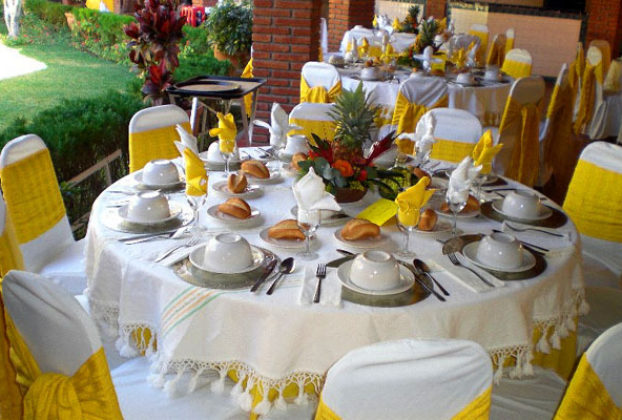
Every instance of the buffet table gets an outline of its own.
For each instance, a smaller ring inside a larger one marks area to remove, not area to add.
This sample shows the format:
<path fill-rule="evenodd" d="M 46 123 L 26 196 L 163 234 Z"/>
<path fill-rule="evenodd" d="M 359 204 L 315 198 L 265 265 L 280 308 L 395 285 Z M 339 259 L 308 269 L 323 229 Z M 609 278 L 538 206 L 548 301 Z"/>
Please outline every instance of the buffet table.
<path fill-rule="evenodd" d="M 171 393 L 184 373 L 197 379 L 202 372 L 218 372 L 211 389 L 218 390 L 229 373 L 247 388 L 234 387 L 242 407 L 249 409 L 254 396 L 254 405 L 263 400 L 270 407 L 267 389 L 275 390 L 269 399 L 283 405 L 283 397 L 307 398 L 303 390 L 318 395 L 325 371 L 349 350 L 376 342 L 409 337 L 426 338 L 458 338 L 476 341 L 488 351 L 497 369 L 497 379 L 505 371 L 513 375 L 530 374 L 532 363 L 557 365 L 559 371 L 568 371 L 574 359 L 572 331 L 583 298 L 580 247 L 574 225 L 569 221 L 558 230 L 567 234 L 566 242 L 555 243 L 555 238 L 533 232 L 524 234 L 531 240 L 541 238 L 546 247 L 559 246 L 544 257 L 548 265 L 542 274 L 528 280 L 500 282 L 503 286 L 478 293 L 461 282 L 433 235 L 418 235 L 415 242 L 417 255 L 433 267 L 435 278 L 450 292 L 445 303 L 431 295 L 415 304 L 392 308 L 367 306 L 343 300 L 334 304 L 309 304 L 299 302 L 304 278 L 313 278 L 317 264 L 339 258 L 336 248 L 355 249 L 337 241 L 333 233 L 341 226 L 319 227 L 313 246 L 320 256 L 314 261 L 296 260 L 296 271 L 284 278 L 272 296 L 265 295 L 266 286 L 255 294 L 246 289 L 220 290 L 197 287 L 181 278 L 188 275 L 177 263 L 170 266 L 154 263 L 156 256 L 181 241 L 172 239 L 155 240 L 129 246 L 118 240 L 132 235 L 107 228 L 108 220 L 126 196 L 118 191 L 131 191 L 137 183 L 132 173 L 111 186 L 94 203 L 87 235 L 86 253 L 88 281 L 87 293 L 93 317 L 111 332 L 119 335 L 118 347 L 125 356 L 154 352 L 152 382 Z M 294 178 L 283 172 L 282 182 L 261 185 L 261 196 L 246 200 L 261 213 L 257 225 L 232 228 L 208 215 L 206 209 L 226 200 L 211 187 L 224 179 L 221 172 L 210 172 L 208 199 L 199 213 L 205 241 L 214 233 L 235 230 L 252 244 L 272 251 L 282 259 L 295 254 L 297 250 L 277 248 L 261 239 L 259 231 L 291 216 L 294 203 L 291 187 Z M 488 233 L 502 224 L 481 216 L 459 220 L 459 228 L 466 233 Z M 382 250 L 397 251 L 402 245 L 402 233 L 391 223 L 381 229 L 387 240 L 382 245 Z M 369 193 L 361 202 L 342 206 L 347 214 L 354 216 L 377 198 Z M 334 269 L 330 269 L 323 288 L 340 287 Z M 183 191 L 169 194 L 169 199 L 183 206 L 187 199 Z M 546 205 L 558 208 L 547 199 Z M 176 390 L 188 393 L 192 388 Z"/>

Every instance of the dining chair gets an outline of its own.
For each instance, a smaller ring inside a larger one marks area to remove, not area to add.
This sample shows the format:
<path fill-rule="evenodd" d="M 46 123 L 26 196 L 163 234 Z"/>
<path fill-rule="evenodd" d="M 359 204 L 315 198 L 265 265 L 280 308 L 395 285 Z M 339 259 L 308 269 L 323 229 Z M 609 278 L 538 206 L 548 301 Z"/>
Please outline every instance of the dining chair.
<path fill-rule="evenodd" d="M 495 172 L 509 177 L 528 186 L 533 186 L 538 178 L 540 146 L 539 141 L 539 128 L 540 122 L 538 106 L 545 93 L 545 85 L 542 77 L 527 77 L 516 80 L 513 84 L 505 106 L 498 133 L 496 144 L 503 142 L 504 146 L 494 159 L 493 166 Z"/>
<path fill-rule="evenodd" d="M 173 142 L 181 140 L 174 126 L 181 124 L 188 132 L 192 132 L 188 115 L 183 109 L 175 105 L 161 105 L 147 108 L 139 111 L 131 118 L 129 125 L 129 171 L 133 172 L 142 169 L 146 163 L 154 159 L 172 159 L 178 156 L 178 152 Z"/>
<path fill-rule="evenodd" d="M 313 103 L 305 102 L 299 104 L 292 109 L 289 116 L 289 124 L 298 126 L 302 128 L 301 130 L 295 130 L 290 134 L 301 134 L 305 135 L 310 143 L 316 145 L 311 134 L 317 134 L 320 138 L 331 141 L 334 139 L 335 131 L 335 123 L 331 113 L 335 108 L 334 104 Z"/>
<path fill-rule="evenodd" d="M 506 53 L 501 70 L 503 72 L 515 79 L 531 76 L 532 68 L 532 58 L 530 53 L 524 49 L 512 49 Z"/>
<path fill-rule="evenodd" d="M 321 103 L 334 103 L 342 88 L 340 75 L 335 67 L 331 64 L 318 62 L 306 62 L 301 71 L 300 96 L 300 102 Z"/>
<path fill-rule="evenodd" d="M 506 52 L 505 52 L 507 40 L 506 35 L 502 34 L 496 34 L 493 39 L 492 43 L 491 43 L 487 54 L 486 61 L 486 66 L 496 66 L 500 69 L 504 61 Z"/>
<path fill-rule="evenodd" d="M 2 278 L 6 273 L 12 269 L 24 270 L 24 261 L 19 246 L 16 233 L 10 217 L 7 211 L 6 205 L 2 196 L 0 196 L 0 290 Z"/>
<path fill-rule="evenodd" d="M 575 120 L 579 109 L 581 86 L 585 65 L 585 55 L 582 42 L 577 42 L 575 57 L 569 68 L 569 83 L 573 90 L 573 123 Z"/>
<path fill-rule="evenodd" d="M 619 58 L 611 62 L 608 70 L 606 74 L 604 85 L 604 89 L 607 94 L 611 94 L 618 95 L 622 90 L 622 59 Z"/>
<path fill-rule="evenodd" d="M 575 134 L 585 134 L 591 139 L 601 139 L 607 123 L 606 118 L 606 105 L 604 99 L 603 85 L 606 72 L 605 74 L 602 51 L 596 47 L 590 47 L 587 51 L 584 71 L 582 79 L 579 105 L 574 126 L 574 130 Z"/>
<path fill-rule="evenodd" d="M 83 257 L 84 241 L 74 240 L 49 151 L 42 139 L 35 134 L 28 134 L 9 141 L 0 154 L 0 178 L 3 199 L 6 203 L 7 214 L 12 223 L 23 262 L 24 269 L 50 277 L 74 295 L 80 295 L 86 287 L 86 276 Z"/>
<path fill-rule="evenodd" d="M 399 88 L 392 119 L 392 125 L 395 127 L 397 134 L 406 133 L 413 133 L 420 118 L 430 109 L 444 107 L 448 107 L 448 91 L 447 84 L 444 79 L 435 77 L 419 76 L 412 76 L 402 83 Z"/>
<path fill-rule="evenodd" d="M 611 48 L 610 44 L 607 40 L 597 39 L 591 41 L 588 47 L 588 51 L 590 47 L 594 47 L 599 49 L 602 55 L 603 59 L 603 71 L 605 75 L 608 70 L 612 58 L 611 53 Z"/>
<path fill-rule="evenodd" d="M 20 376 L 24 402 L 24 418 L 78 418 L 135 419 L 212 418 L 216 419 L 249 417 L 226 395 L 213 393 L 200 383 L 194 391 L 174 399 L 169 398 L 163 390 L 153 386 L 146 381 L 150 373 L 149 360 L 144 357 L 135 357 L 110 372 L 97 330 L 93 322 L 76 301 L 67 292 L 44 277 L 31 273 L 13 270 L 7 274 L 3 290 L 4 294 L 8 326 L 7 330 L 17 372 Z M 180 376 L 178 382 L 187 379 Z M 196 385 L 189 382 L 188 387 Z"/>
<path fill-rule="evenodd" d="M 321 394 L 315 420 L 355 419 L 360 420 L 421 418 L 426 419 L 448 419 L 453 418 L 488 419 L 492 378 L 492 366 L 490 357 L 481 346 L 471 341 L 446 339 L 428 340 L 405 339 L 383 342 L 352 350 L 335 363 L 328 371 Z"/>
<path fill-rule="evenodd" d="M 506 54 L 511 50 L 514 48 L 515 40 L 515 32 L 514 28 L 508 28 L 505 33 L 506 38 L 505 53 Z"/>
<path fill-rule="evenodd" d="M 470 156 L 475 146 L 479 140 L 482 134 L 482 127 L 480 122 L 477 117 L 467 111 L 453 108 L 435 108 L 427 112 L 434 117 L 435 124 L 434 133 L 435 140 L 430 157 L 437 160 L 442 160 L 456 163 L 462 161 L 466 156 Z M 422 124 L 426 119 L 422 118 L 417 125 Z"/>
<path fill-rule="evenodd" d="M 487 25 L 483 24 L 473 24 L 468 32 L 471 35 L 478 37 L 480 40 L 480 47 L 477 54 L 477 63 L 482 64 L 486 62 L 486 54 L 488 46 L 489 34 L 489 30 Z"/>

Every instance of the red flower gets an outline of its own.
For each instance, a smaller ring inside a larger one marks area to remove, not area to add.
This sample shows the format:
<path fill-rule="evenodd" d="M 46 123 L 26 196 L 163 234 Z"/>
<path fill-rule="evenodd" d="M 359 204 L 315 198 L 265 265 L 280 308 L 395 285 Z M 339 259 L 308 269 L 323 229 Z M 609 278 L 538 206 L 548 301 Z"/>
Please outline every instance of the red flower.
<path fill-rule="evenodd" d="M 339 159 L 334 162 L 332 166 L 340 172 L 342 176 L 347 177 L 345 178 L 352 176 L 354 172 L 353 168 L 349 162 L 341 159 Z"/>
<path fill-rule="evenodd" d="M 309 158 L 314 159 L 318 157 L 318 154 L 312 151 L 309 151 Z"/>
<path fill-rule="evenodd" d="M 364 169 L 363 168 L 360 172 L 359 176 L 358 176 L 357 180 L 362 182 L 366 180 L 367 178 L 367 171 Z"/>

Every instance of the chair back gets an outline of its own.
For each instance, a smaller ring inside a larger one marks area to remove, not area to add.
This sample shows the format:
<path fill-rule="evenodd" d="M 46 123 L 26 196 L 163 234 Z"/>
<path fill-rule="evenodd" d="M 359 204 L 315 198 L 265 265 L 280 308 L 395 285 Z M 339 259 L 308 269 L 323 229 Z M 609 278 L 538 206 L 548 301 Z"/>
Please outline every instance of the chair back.
<path fill-rule="evenodd" d="M 352 40 L 355 39 L 360 46 L 360 42 L 363 38 L 367 38 L 369 42 L 377 41 L 381 42 L 383 38 L 376 38 L 374 30 L 358 25 L 347 31 L 346 31 L 342 39 L 340 47 L 340 51 L 343 55 L 350 50 L 352 45 Z"/>
<path fill-rule="evenodd" d="M 604 91 L 611 93 L 619 93 L 622 89 L 622 59 L 616 59 L 611 62 L 605 78 L 604 87 Z"/>
<path fill-rule="evenodd" d="M 480 40 L 480 47 L 477 53 L 477 63 L 481 64 L 485 63 L 485 56 L 488 46 L 489 35 L 489 31 L 487 25 L 483 24 L 473 24 L 469 30 L 469 34 L 478 37 Z"/>
<path fill-rule="evenodd" d="M 436 142 L 433 146 L 430 158 L 452 162 L 459 162 L 467 156 L 471 155 L 474 147 L 479 140 L 482 134 L 482 127 L 480 122 L 477 117 L 467 111 L 453 108 L 436 108 L 427 112 L 434 117 L 435 124 L 434 135 Z M 419 121 L 418 125 L 422 124 L 425 119 L 424 117 Z"/>
<path fill-rule="evenodd" d="M 335 131 L 335 124 L 331 112 L 334 108 L 334 104 L 308 103 L 301 103 L 292 109 L 289 116 L 289 124 L 298 126 L 303 128 L 300 130 L 294 130 L 289 134 L 301 134 L 305 135 L 310 143 L 316 145 L 311 134 L 313 133 L 323 139 L 331 141 L 334 139 Z"/>
<path fill-rule="evenodd" d="M 510 28 L 508 29 L 507 29 L 505 34 L 506 38 L 505 52 L 506 54 L 511 50 L 514 48 L 515 42 L 515 32 L 514 28 Z"/>
<path fill-rule="evenodd" d="M 8 214 L 14 227 L 17 241 L 23 258 L 24 268 L 37 273 L 74 242 L 72 233 L 49 151 L 42 139 L 36 135 L 30 134 L 13 139 L 6 144 L 0 154 L 0 180 Z"/>
<path fill-rule="evenodd" d="M 570 382 L 555 416 L 556 419 L 571 418 L 597 418 L 606 419 L 622 418 L 622 322 L 608 329 L 595 340 L 581 358 L 577 368 Z"/>
<path fill-rule="evenodd" d="M 178 156 L 178 152 L 173 142 L 181 140 L 174 126 L 181 124 L 187 131 L 191 132 L 189 117 L 183 109 L 175 105 L 162 105 L 148 108 L 138 111 L 131 119 L 129 125 L 129 149 L 130 173 L 143 168 L 145 164 L 154 159 L 172 159 Z"/>
<path fill-rule="evenodd" d="M 453 35 L 450 39 L 449 43 L 449 47 L 450 55 L 456 51 L 460 49 L 464 49 L 466 51 L 473 42 L 477 48 L 482 44 L 480 38 L 474 35 L 468 34 L 459 34 Z"/>
<path fill-rule="evenodd" d="M 448 90 L 446 82 L 442 79 L 437 77 L 415 76 L 408 79 L 400 85 L 392 119 L 392 123 L 397 129 L 397 134 L 405 132 L 409 133 L 414 132 L 419 119 L 429 110 L 433 108 L 444 107 L 448 107 Z"/>
<path fill-rule="evenodd" d="M 9 271 L 13 269 L 24 270 L 24 263 L 17 239 L 15 230 L 8 213 L 5 202 L 0 194 L 0 288 L 1 286 L 2 277 Z"/>
<path fill-rule="evenodd" d="M 605 75 L 608 70 L 610 64 L 612 60 L 610 43 L 606 40 L 598 39 L 596 40 L 592 40 L 589 45 L 588 50 L 592 47 L 598 48 L 601 52 L 603 64 L 603 71 Z"/>
<path fill-rule="evenodd" d="M 622 165 L 622 146 L 612 144 L 604 142 L 593 142 L 583 150 L 573 174 L 563 205 L 564 210 L 572 220 L 581 234 L 608 241 L 622 243 Z"/>
<path fill-rule="evenodd" d="M 306 62 L 301 71 L 300 98 L 300 102 L 323 103 L 331 103 L 335 102 L 336 98 L 341 92 L 341 78 L 336 68 L 332 64 L 317 62 Z"/>
<path fill-rule="evenodd" d="M 532 65 L 532 58 L 530 53 L 524 49 L 511 49 L 506 55 L 501 68 L 503 72 L 516 79 L 523 77 L 527 77 L 531 75 Z"/>
<path fill-rule="evenodd" d="M 603 65 L 603 55 L 599 48 L 592 46 L 587 51 L 581 86 L 581 90 L 579 100 L 579 104 L 573 129 L 577 135 L 585 133 L 591 137 L 590 133 L 598 132 L 598 126 L 603 123 L 602 118 L 605 116 L 601 113 L 600 118 L 594 121 L 595 124 L 591 124 L 595 115 L 603 101 L 603 88 L 605 73 Z"/>
<path fill-rule="evenodd" d="M 539 166 L 539 118 L 538 105 L 545 93 L 545 87 L 544 80 L 540 77 L 527 77 L 515 80 L 508 97 L 499 129 L 499 137 L 497 143 L 504 143 L 503 147 L 494 160 L 493 167 L 498 174 L 503 174 L 529 186 L 533 186 L 537 182 Z"/>
<path fill-rule="evenodd" d="M 350 351 L 329 369 L 321 395 L 316 419 L 356 419 L 360 420 L 420 418 L 425 419 L 446 419 L 455 418 L 488 419 L 492 378 L 492 367 L 489 355 L 476 343 L 463 340 L 406 340 L 383 342 Z"/>
<path fill-rule="evenodd" d="M 502 34 L 496 34 L 493 39 L 492 43 L 490 45 L 486 59 L 486 64 L 490 66 L 496 66 L 500 69 L 505 59 L 506 41 L 506 35 Z"/>

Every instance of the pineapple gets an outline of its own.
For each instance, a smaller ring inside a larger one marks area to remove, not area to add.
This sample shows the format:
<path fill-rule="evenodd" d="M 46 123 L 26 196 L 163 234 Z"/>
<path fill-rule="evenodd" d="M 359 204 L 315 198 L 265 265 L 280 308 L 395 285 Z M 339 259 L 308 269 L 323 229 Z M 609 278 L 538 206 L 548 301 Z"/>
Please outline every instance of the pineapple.
<path fill-rule="evenodd" d="M 401 32 L 405 32 L 417 34 L 418 30 L 418 17 L 420 10 L 419 5 L 414 5 L 409 7 L 407 15 L 401 24 L 402 27 Z"/>
<path fill-rule="evenodd" d="M 336 100 L 334 109 L 330 114 L 336 123 L 335 136 L 333 143 L 333 159 L 342 159 L 352 163 L 357 163 L 363 160 L 363 144 L 370 139 L 370 131 L 374 125 L 374 121 L 380 111 L 379 107 L 372 105 L 363 88 L 362 83 L 359 83 L 357 89 L 353 91 L 343 90 L 341 94 Z"/>
<path fill-rule="evenodd" d="M 420 29 L 419 33 L 416 39 L 415 45 L 415 49 L 416 53 L 421 54 L 427 46 L 434 46 L 434 40 L 439 28 L 438 21 L 431 19 L 421 21 Z"/>

